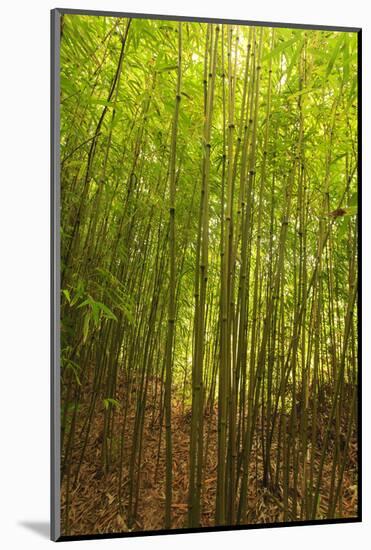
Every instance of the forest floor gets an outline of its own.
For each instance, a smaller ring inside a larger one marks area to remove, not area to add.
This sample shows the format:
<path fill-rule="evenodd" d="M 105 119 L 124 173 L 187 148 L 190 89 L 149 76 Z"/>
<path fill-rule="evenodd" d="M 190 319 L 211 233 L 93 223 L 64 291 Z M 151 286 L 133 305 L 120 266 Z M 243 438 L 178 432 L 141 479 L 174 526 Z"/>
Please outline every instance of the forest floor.
<path fill-rule="evenodd" d="M 132 444 L 131 436 L 126 439 L 124 452 L 126 458 L 123 471 L 123 495 L 124 513 L 120 512 L 118 496 L 119 476 L 119 436 L 113 443 L 113 459 L 109 474 L 103 474 L 101 466 L 101 455 L 104 414 L 103 407 L 95 416 L 77 484 L 70 490 L 69 535 L 106 533 L 128 531 L 125 514 L 129 484 L 128 461 Z M 159 418 L 153 421 L 152 404 L 146 406 L 143 442 L 140 488 L 137 515 L 131 531 L 161 530 L 164 525 L 165 495 L 165 434 L 163 428 L 160 456 L 158 460 Z M 191 410 L 183 410 L 179 403 L 173 401 L 172 420 L 173 448 L 173 484 L 172 529 L 186 528 L 187 523 L 189 442 Z M 252 452 L 250 465 L 247 524 L 283 522 L 283 500 L 281 487 L 270 489 L 263 486 L 262 445 L 255 443 Z M 215 410 L 205 421 L 204 443 L 208 448 L 208 457 L 204 468 L 201 527 L 215 526 L 215 509 L 217 466 L 217 411 Z M 357 442 L 354 436 L 350 444 L 348 461 L 343 480 L 342 517 L 357 517 Z M 317 519 L 326 517 L 327 505 L 331 482 L 332 457 L 329 452 L 324 468 Z M 321 410 L 317 437 L 321 438 L 326 425 L 326 413 Z M 62 534 L 66 510 L 66 488 L 64 480 L 62 487 Z M 72 462 L 77 465 L 82 442 L 77 440 Z M 134 423 L 134 409 L 129 414 L 128 422 L 129 434 Z M 277 451 L 277 442 L 272 443 L 272 461 L 273 467 Z M 300 508 L 301 494 L 298 488 L 298 517 L 289 520 L 300 520 Z M 114 424 L 119 425 L 121 413 L 117 411 Z M 293 496 L 290 488 L 289 504 Z M 317 456 L 315 469 L 320 464 Z"/>

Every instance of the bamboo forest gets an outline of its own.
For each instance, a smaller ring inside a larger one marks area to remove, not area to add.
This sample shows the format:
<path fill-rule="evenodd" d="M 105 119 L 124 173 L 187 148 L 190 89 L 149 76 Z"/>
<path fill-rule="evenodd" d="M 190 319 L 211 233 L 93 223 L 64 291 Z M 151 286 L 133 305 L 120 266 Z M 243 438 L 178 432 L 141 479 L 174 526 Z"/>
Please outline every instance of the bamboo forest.
<path fill-rule="evenodd" d="M 357 32 L 104 16 L 63 14 L 60 27 L 61 344 L 61 532 L 65 535 L 203 528 L 350 518 L 358 516 L 358 255 Z"/>

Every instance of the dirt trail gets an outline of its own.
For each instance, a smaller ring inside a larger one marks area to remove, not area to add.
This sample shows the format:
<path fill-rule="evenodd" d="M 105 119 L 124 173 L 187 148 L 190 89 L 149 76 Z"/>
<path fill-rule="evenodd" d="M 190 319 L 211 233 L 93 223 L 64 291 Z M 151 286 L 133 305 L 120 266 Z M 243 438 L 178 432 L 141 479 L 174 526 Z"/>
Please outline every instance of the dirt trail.
<path fill-rule="evenodd" d="M 124 452 L 126 457 L 123 474 L 124 511 L 120 514 L 118 498 L 119 460 L 119 436 L 113 440 L 113 461 L 111 471 L 104 475 L 100 466 L 101 446 L 103 427 L 103 410 L 95 417 L 86 454 L 81 469 L 77 486 L 71 490 L 71 500 L 69 516 L 70 534 L 89 534 L 127 531 L 126 514 L 129 481 L 128 477 L 128 462 L 132 442 L 131 437 L 127 438 Z M 141 466 L 141 476 L 137 515 L 132 529 L 137 531 L 158 530 L 163 528 L 165 503 L 165 472 L 164 431 L 162 436 L 160 459 L 157 455 L 159 436 L 159 421 L 152 423 L 152 405 L 148 405 L 145 416 L 143 452 Z M 190 410 L 184 414 L 178 404 L 174 404 L 172 417 L 173 435 L 173 485 L 172 528 L 184 528 L 187 523 L 188 477 L 190 419 Z M 249 480 L 249 496 L 246 523 L 267 523 L 283 521 L 282 491 L 280 487 L 269 490 L 262 485 L 263 473 L 261 448 L 253 447 Z M 206 419 L 204 436 L 205 446 L 208 440 L 207 459 L 204 471 L 202 502 L 202 526 L 214 526 L 217 467 L 217 416 L 215 412 Z M 344 474 L 343 487 L 343 517 L 355 517 L 357 510 L 357 452 L 356 441 L 352 440 L 349 455 L 348 466 Z M 320 517 L 325 517 L 328 496 L 330 491 L 332 457 L 329 455 L 324 471 L 319 510 Z M 65 498 L 66 488 L 64 482 L 62 489 L 62 520 L 65 515 Z M 277 451 L 277 442 L 272 443 L 272 465 Z M 134 420 L 134 412 L 129 417 L 129 436 Z M 78 443 L 74 453 L 74 463 L 78 462 Z M 116 426 L 120 425 L 121 413 L 117 413 Z M 299 517 L 289 519 L 300 519 L 300 503 L 298 509 Z M 299 504 L 301 496 L 300 491 L 297 495 Z M 292 490 L 289 499 L 289 504 L 293 496 Z"/>

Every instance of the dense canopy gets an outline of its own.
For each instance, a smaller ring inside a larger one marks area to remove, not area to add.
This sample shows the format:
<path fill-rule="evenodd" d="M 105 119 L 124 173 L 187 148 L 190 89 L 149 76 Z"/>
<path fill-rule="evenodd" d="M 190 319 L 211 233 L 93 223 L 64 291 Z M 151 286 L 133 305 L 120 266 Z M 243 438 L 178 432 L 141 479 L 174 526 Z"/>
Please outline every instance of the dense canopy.
<path fill-rule="evenodd" d="M 61 177 L 62 465 L 62 532 L 68 534 L 260 523 L 356 516 L 357 512 L 357 41 L 356 33 L 64 14 L 61 26 Z"/>

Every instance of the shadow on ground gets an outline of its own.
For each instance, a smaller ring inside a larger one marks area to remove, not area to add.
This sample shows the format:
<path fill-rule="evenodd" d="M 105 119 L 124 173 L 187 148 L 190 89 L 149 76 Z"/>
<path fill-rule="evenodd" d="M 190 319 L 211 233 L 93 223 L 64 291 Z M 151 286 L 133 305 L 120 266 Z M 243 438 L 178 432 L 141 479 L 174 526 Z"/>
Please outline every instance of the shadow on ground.
<path fill-rule="evenodd" d="M 49 522 L 35 521 L 21 521 L 17 523 L 23 527 L 32 531 L 37 534 L 43 538 L 48 538 L 49 540 L 50 534 L 50 526 Z"/>

